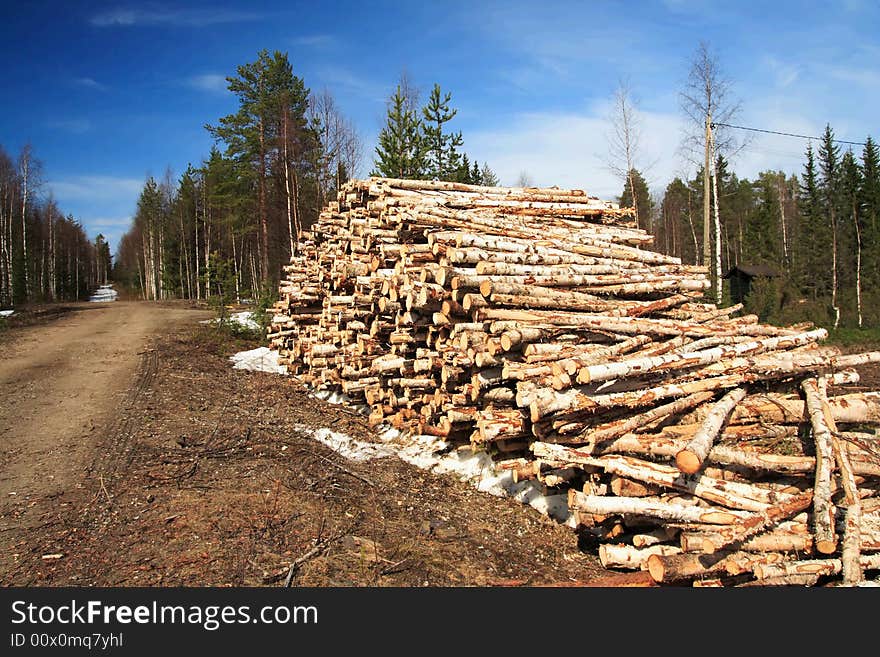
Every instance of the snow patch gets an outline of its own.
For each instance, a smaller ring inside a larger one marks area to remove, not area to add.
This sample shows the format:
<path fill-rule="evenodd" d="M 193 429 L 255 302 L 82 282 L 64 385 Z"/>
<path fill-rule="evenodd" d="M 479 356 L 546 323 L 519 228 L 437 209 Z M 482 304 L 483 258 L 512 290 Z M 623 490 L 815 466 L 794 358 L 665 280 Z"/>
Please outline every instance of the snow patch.
<path fill-rule="evenodd" d="M 0 310 L 0 317 L 8 317 L 12 315 L 15 311 L 13 310 Z"/>
<path fill-rule="evenodd" d="M 271 350 L 267 347 L 260 347 L 255 349 L 236 353 L 229 359 L 234 363 L 232 368 L 254 371 L 282 374 L 287 374 L 287 369 L 286 365 L 280 365 L 278 361 L 279 352 Z"/>
<path fill-rule="evenodd" d="M 261 328 L 259 323 L 254 318 L 254 313 L 251 311 L 243 311 L 229 315 L 226 319 L 226 321 L 240 326 L 247 329 L 256 330 L 260 330 Z M 213 318 L 215 319 L 204 320 L 199 323 L 205 324 L 219 323 L 221 318 Z"/>
<path fill-rule="evenodd" d="M 89 299 L 90 302 L 107 302 L 116 301 L 119 293 L 109 285 L 103 285 L 98 287 L 94 294 Z"/>
<path fill-rule="evenodd" d="M 343 433 L 335 432 L 327 428 L 313 429 L 304 425 L 295 425 L 294 429 L 300 433 L 308 435 L 348 459 L 361 462 L 392 456 L 396 453 L 393 448 L 383 445 L 359 441 Z"/>
<path fill-rule="evenodd" d="M 487 452 L 466 446 L 451 449 L 449 443 L 435 436 L 407 434 L 387 425 L 380 425 L 376 430 L 380 443 L 371 443 L 357 440 L 347 435 L 326 428 L 314 429 L 297 424 L 297 431 L 313 438 L 346 458 L 361 462 L 393 456 L 419 468 L 440 475 L 454 476 L 481 491 L 497 497 L 510 497 L 572 528 L 576 527 L 576 522 L 568 507 L 567 495 L 543 495 L 537 484 L 532 481 L 514 483 L 512 471 L 497 471 L 491 457 Z M 353 400 L 346 395 L 334 390 L 319 389 L 309 392 L 310 396 L 334 404 L 348 406 L 365 415 L 369 413 L 369 407 Z M 270 351 L 277 366 L 277 353 L 267 348 L 261 348 L 247 352 L 242 352 L 233 357 L 259 352 L 270 362 L 272 357 L 264 353 Z"/>

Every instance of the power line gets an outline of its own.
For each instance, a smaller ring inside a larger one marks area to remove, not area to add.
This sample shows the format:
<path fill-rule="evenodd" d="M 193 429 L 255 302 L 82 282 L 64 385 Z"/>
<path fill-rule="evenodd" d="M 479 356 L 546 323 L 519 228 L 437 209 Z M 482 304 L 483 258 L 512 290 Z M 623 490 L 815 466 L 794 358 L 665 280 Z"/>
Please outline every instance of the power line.
<path fill-rule="evenodd" d="M 717 123 L 713 122 L 712 126 L 719 126 L 750 131 L 785 136 L 800 138 L 804 139 L 821 141 L 823 138 L 784 132 L 740 126 L 723 123 Z M 845 144 L 866 146 L 866 143 L 862 142 L 858 142 L 836 139 L 832 139 L 831 141 Z"/>

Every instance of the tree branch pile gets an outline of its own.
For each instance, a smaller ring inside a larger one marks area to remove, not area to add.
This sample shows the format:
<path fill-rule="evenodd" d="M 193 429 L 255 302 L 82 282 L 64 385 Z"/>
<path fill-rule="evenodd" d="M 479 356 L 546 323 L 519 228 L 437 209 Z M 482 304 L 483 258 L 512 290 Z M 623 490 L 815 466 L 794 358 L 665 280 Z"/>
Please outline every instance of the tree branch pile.
<path fill-rule="evenodd" d="M 880 352 L 846 355 L 823 342 L 828 332 L 810 325 L 779 327 L 759 323 L 757 317 L 705 302 L 706 270 L 650 250 L 652 236 L 635 225 L 631 211 L 576 190 L 471 186 L 455 183 L 373 178 L 346 183 L 302 240 L 283 278 L 268 337 L 291 373 L 315 389 L 337 392 L 370 409 L 369 422 L 490 451 L 515 480 L 534 480 L 549 493 L 566 492 L 579 531 L 599 542 L 602 561 L 609 568 L 641 568 L 661 583 L 781 584 L 860 583 L 876 565 L 880 544 L 880 463 L 876 427 L 880 426 L 880 392 L 828 393 L 858 380 L 857 366 L 880 361 Z"/>

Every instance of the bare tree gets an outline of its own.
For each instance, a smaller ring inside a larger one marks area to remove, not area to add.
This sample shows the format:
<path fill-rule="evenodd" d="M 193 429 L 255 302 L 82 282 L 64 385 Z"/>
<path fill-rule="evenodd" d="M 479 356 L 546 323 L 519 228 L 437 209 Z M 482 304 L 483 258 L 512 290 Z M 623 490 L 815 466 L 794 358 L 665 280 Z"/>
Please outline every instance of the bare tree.
<path fill-rule="evenodd" d="M 27 212 L 28 202 L 41 184 L 41 173 L 42 167 L 40 161 L 34 158 L 32 145 L 27 142 L 20 152 L 18 165 L 22 184 L 21 221 L 21 230 L 23 258 L 23 273 L 27 297 L 31 297 L 31 282 L 29 274 L 29 264 L 27 242 Z"/>
<path fill-rule="evenodd" d="M 620 79 L 614 93 L 613 104 L 608 118 L 611 128 L 606 137 L 608 147 L 607 154 L 607 167 L 614 174 L 624 180 L 630 191 L 634 206 L 636 223 L 640 226 L 638 204 L 633 175 L 639 150 L 641 134 L 638 116 L 629 81 L 625 79 Z"/>
<path fill-rule="evenodd" d="M 718 237 L 713 242 L 710 209 L 711 190 L 710 177 L 714 159 L 712 153 L 725 155 L 729 158 L 743 147 L 745 142 L 741 140 L 727 127 L 740 112 L 741 104 L 732 98 L 731 81 L 724 73 L 716 55 L 705 41 L 701 41 L 692 57 L 688 76 L 680 95 L 680 106 L 687 120 L 680 151 L 690 162 L 697 163 L 702 159 L 704 190 L 703 221 L 703 264 L 709 267 L 713 293 L 720 302 L 718 291 L 721 272 L 717 256 L 713 258 L 713 250 L 720 247 L 721 226 L 715 225 L 714 230 Z"/>
<path fill-rule="evenodd" d="M 515 184 L 516 187 L 534 187 L 534 182 L 532 177 L 526 170 L 522 170 L 519 174 Z"/>
<path fill-rule="evenodd" d="M 405 99 L 405 109 L 412 112 L 416 116 L 420 116 L 419 104 L 421 96 L 421 90 L 412 80 L 406 68 L 402 68 L 398 84 L 401 96 Z"/>
<path fill-rule="evenodd" d="M 326 89 L 319 94 L 310 97 L 308 115 L 309 121 L 318 136 L 319 148 L 315 150 L 315 165 L 319 185 L 319 206 L 323 206 L 327 195 L 334 189 L 338 190 L 345 180 L 341 178 L 356 176 L 361 168 L 363 156 L 363 144 L 352 122 L 343 116 L 330 92 Z"/>

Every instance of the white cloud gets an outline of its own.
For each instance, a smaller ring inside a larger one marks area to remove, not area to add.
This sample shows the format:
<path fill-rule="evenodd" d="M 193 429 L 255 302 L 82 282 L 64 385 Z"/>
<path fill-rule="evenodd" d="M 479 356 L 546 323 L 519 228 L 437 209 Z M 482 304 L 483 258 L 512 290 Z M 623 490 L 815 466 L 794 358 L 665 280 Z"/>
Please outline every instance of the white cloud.
<path fill-rule="evenodd" d="M 47 122 L 48 127 L 59 130 L 65 131 L 74 134 L 83 134 L 91 130 L 91 122 L 87 119 L 78 119 L 73 118 L 69 119 L 54 119 Z"/>
<path fill-rule="evenodd" d="M 78 77 L 71 80 L 74 85 L 90 89 L 105 91 L 107 87 L 90 77 Z"/>
<path fill-rule="evenodd" d="M 132 204 L 136 201 L 143 186 L 143 180 L 139 179 L 94 175 L 85 175 L 50 181 L 46 184 L 53 192 L 56 198 L 61 202 L 65 200 L 85 201 L 108 201 L 131 200 Z"/>
<path fill-rule="evenodd" d="M 336 39 L 334 36 L 327 34 L 316 34 L 312 35 L 305 35 L 294 37 L 291 41 L 292 45 L 304 47 L 323 48 L 329 47 L 336 44 Z"/>
<path fill-rule="evenodd" d="M 125 217 L 115 218 L 106 218 L 102 217 L 88 220 L 89 225 L 95 227 L 129 227 L 133 218 L 129 216 Z"/>
<path fill-rule="evenodd" d="M 508 127 L 479 131 L 469 131 L 467 135 L 467 152 L 482 162 L 486 161 L 504 184 L 514 185 L 521 172 L 527 172 L 536 185 L 580 189 L 606 200 L 614 200 L 622 191 L 622 181 L 610 171 L 606 158 L 608 148 L 606 136 L 610 128 L 604 105 L 597 105 L 582 113 L 541 112 L 516 115 Z M 642 112 L 640 118 L 642 131 L 639 165 L 646 168 L 645 175 L 650 185 L 662 187 L 679 173 L 680 165 L 674 156 L 681 133 L 679 118 L 672 115 Z"/>
<path fill-rule="evenodd" d="M 91 17 L 89 22 L 96 27 L 129 26 L 142 25 L 146 26 L 157 25 L 200 27 L 210 25 L 258 20 L 263 17 L 257 13 L 217 9 L 182 9 L 168 8 L 140 9 L 124 7 L 119 7 L 102 12 Z"/>
<path fill-rule="evenodd" d="M 379 84 L 362 76 L 340 67 L 332 66 L 325 66 L 316 71 L 316 77 L 332 89 L 339 89 L 350 94 L 354 94 L 372 101 L 384 104 L 390 90 Z"/>
<path fill-rule="evenodd" d="M 801 71 L 801 66 L 782 61 L 775 57 L 769 55 L 764 57 L 764 63 L 768 69 L 772 72 L 776 86 L 780 88 L 787 88 L 797 81 Z"/>
<path fill-rule="evenodd" d="M 228 90 L 228 83 L 225 75 L 215 74 L 204 74 L 191 77 L 185 82 L 191 87 L 202 91 L 206 91 L 216 93 L 226 93 Z"/>
<path fill-rule="evenodd" d="M 875 68 L 858 68 L 850 66 L 851 67 L 828 67 L 827 72 L 830 76 L 847 83 L 859 85 L 871 90 L 877 90 L 880 85 L 880 71 Z"/>

